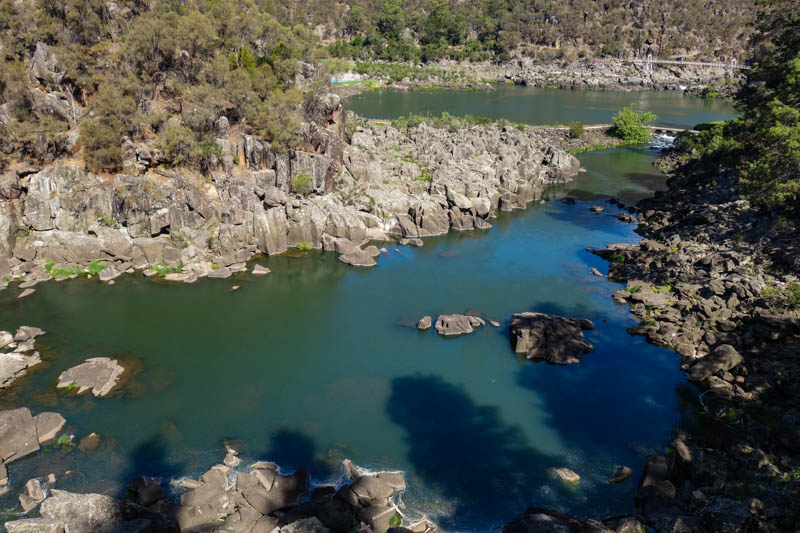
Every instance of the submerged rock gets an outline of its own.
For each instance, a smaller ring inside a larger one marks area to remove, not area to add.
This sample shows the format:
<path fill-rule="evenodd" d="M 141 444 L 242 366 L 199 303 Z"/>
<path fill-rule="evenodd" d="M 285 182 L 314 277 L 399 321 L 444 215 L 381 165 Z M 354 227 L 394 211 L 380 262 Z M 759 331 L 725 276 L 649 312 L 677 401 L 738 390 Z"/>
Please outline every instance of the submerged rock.
<path fill-rule="evenodd" d="M 617 466 L 613 475 L 609 478 L 608 483 L 613 484 L 621 483 L 627 479 L 632 475 L 632 469 L 626 466 Z"/>
<path fill-rule="evenodd" d="M 593 322 L 585 319 L 576 319 L 539 313 L 527 312 L 512 315 L 510 330 L 511 343 L 514 347 L 515 353 L 525 355 L 527 359 L 536 360 L 543 360 L 551 364 L 559 364 L 563 365 L 578 363 L 585 354 L 594 348 L 584 340 L 583 330 L 589 330 L 594 328 Z"/>
<path fill-rule="evenodd" d="M 485 326 L 485 321 L 478 317 L 465 315 L 454 314 L 450 315 L 439 315 L 436 322 L 435 327 L 437 334 L 444 336 L 454 336 L 468 334 L 472 333 L 476 327 Z"/>
<path fill-rule="evenodd" d="M 124 368 L 115 360 L 107 357 L 89 358 L 83 363 L 64 372 L 59 376 L 57 387 L 62 388 L 73 386 L 78 386 L 78 395 L 90 390 L 95 397 L 104 397 L 114 388 L 120 375 L 124 372 Z"/>
<path fill-rule="evenodd" d="M 577 473 L 570 469 L 562 467 L 552 468 L 548 471 L 552 474 L 557 478 L 566 483 L 572 484 L 576 484 L 580 481 L 580 477 Z"/>
<path fill-rule="evenodd" d="M 259 276 L 266 275 L 271 273 L 270 269 L 257 264 L 253 267 L 252 271 L 252 275 Z"/>

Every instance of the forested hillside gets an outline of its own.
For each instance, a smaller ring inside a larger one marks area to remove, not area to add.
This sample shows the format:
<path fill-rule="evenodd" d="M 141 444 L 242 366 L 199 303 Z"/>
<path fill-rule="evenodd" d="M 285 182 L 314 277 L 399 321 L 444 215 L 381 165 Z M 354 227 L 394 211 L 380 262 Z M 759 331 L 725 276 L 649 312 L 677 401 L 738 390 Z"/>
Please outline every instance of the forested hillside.
<path fill-rule="evenodd" d="M 337 54 L 390 59 L 431 59 L 439 57 L 486 59 L 495 55 L 506 56 L 520 47 L 527 53 L 546 59 L 562 58 L 569 59 L 587 55 L 626 56 L 641 51 L 643 43 L 650 39 L 657 54 L 721 59 L 741 55 L 750 34 L 755 9 L 752 0 L 677 0 L 670 2 L 653 2 L 622 0 L 482 0 L 463 2 L 448 0 L 387 0 L 381 3 L 364 0 L 352 0 L 340 6 L 330 0 L 319 0 L 306 4 L 302 16 L 295 10 L 291 16 L 300 16 L 311 25 L 342 41 L 332 49 Z"/>
<path fill-rule="evenodd" d="M 570 60 L 587 56 L 631 57 L 649 43 L 661 55 L 681 54 L 722 59 L 742 55 L 754 15 L 750 0 L 679 0 L 669 3 L 573 0 L 482 0 L 464 3 L 454 0 L 317 1 L 281 0 L 119 0 L 0 0 L 0 167 L 25 158 L 44 164 L 67 154 L 79 155 L 92 171 L 117 171 L 125 169 L 125 145 L 143 141 L 158 147 L 158 165 L 193 167 L 202 170 L 219 152 L 213 129 L 220 117 L 246 134 L 255 134 L 268 141 L 277 153 L 300 146 L 302 121 L 314 121 L 315 101 L 312 80 L 326 78 L 316 67 L 324 57 L 417 61 L 431 61 L 443 58 L 502 61 L 519 52 L 546 60 Z"/>
<path fill-rule="evenodd" d="M 277 152 L 297 146 L 305 92 L 301 92 L 298 77 L 301 61 L 316 62 L 325 52 L 318 46 L 316 37 L 306 25 L 280 23 L 274 5 L 226 0 L 157 1 L 152 5 L 134 0 L 105 3 L 101 0 L 1 0 L 0 5 L 0 48 L 3 62 L 0 77 L 0 167 L 14 154 L 45 163 L 81 146 L 89 169 L 115 171 L 123 168 L 122 140 L 153 140 L 160 148 L 163 164 L 201 167 L 218 149 L 213 140 L 214 124 L 220 117 L 270 141 Z"/>

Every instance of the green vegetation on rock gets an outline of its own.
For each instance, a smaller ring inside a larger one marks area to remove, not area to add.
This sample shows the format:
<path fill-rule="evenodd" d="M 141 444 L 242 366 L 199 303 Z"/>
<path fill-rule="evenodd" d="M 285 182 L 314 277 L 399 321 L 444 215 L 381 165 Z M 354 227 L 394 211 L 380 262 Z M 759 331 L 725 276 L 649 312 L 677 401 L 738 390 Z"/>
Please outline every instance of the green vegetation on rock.
<path fill-rule="evenodd" d="M 625 107 L 613 117 L 613 126 L 610 131 L 612 135 L 621 139 L 626 142 L 642 144 L 650 142 L 652 138 L 652 132 L 648 126 L 652 124 L 658 118 L 655 114 L 648 112 L 636 110 L 628 107 Z"/>

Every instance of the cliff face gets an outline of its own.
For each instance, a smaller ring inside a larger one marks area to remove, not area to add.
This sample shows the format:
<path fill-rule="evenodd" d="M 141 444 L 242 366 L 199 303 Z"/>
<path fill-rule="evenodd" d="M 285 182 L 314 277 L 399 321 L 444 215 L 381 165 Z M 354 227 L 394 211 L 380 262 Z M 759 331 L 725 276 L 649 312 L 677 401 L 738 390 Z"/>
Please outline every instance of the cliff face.
<path fill-rule="evenodd" d="M 490 228 L 487 220 L 498 210 L 521 208 L 538 197 L 547 183 L 571 178 L 579 170 L 576 158 L 551 147 L 534 132 L 488 126 L 448 131 L 423 124 L 404 132 L 382 123 L 366 122 L 352 135 L 352 145 L 340 141 L 341 109 L 335 105 L 331 128 L 306 136 L 312 140 L 306 150 L 277 155 L 266 142 L 253 137 L 217 139 L 224 152 L 216 167 L 208 175 L 148 168 L 144 146 L 131 148 L 143 170 L 141 175 L 98 176 L 84 170 L 81 164 L 63 160 L 41 169 L 22 168 L 0 175 L 0 273 L 4 284 L 24 273 L 26 281 L 50 278 L 48 264 L 83 265 L 102 259 L 121 271 L 162 263 L 202 277 L 216 268 L 241 264 L 255 254 L 278 254 L 303 242 L 321 249 L 324 234 L 360 244 L 367 240 L 388 240 L 392 236 L 412 238 L 441 234 L 451 229 Z"/>

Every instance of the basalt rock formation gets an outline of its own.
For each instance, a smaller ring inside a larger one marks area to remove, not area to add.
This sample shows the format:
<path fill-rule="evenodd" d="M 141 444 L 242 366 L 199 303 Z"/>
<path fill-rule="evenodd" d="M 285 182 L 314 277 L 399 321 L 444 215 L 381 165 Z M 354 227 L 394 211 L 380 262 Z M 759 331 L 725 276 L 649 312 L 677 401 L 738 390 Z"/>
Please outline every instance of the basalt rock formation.
<path fill-rule="evenodd" d="M 157 533 L 200 532 L 222 531 L 234 533 L 344 533 L 357 530 L 367 533 L 385 533 L 402 524 L 403 519 L 392 501 L 396 494 L 406 489 L 402 472 L 364 473 L 345 459 L 343 468 L 349 482 L 340 486 L 319 486 L 312 490 L 308 470 L 301 468 L 291 474 L 282 474 L 273 463 L 255 463 L 250 468 L 233 470 L 224 464 L 215 465 L 197 480 L 187 479 L 173 482 L 173 490 L 181 493 L 176 497 L 168 497 L 161 479 L 143 477 L 133 481 L 128 488 L 129 496 L 122 501 L 101 494 L 77 494 L 55 489 L 43 494 L 38 518 L 25 517 L 4 524 L 9 533 L 47 532 L 60 533 L 106 533 L 126 531 L 145 531 Z M 406 526 L 408 532 L 427 533 L 435 530 L 435 526 L 425 520 Z M 236 463 L 236 457 L 230 452 L 225 462 Z"/>
<path fill-rule="evenodd" d="M 510 337 L 516 354 L 524 355 L 528 360 L 542 360 L 548 363 L 563 365 L 579 363 L 583 356 L 594 348 L 584 340 L 583 330 L 589 330 L 594 328 L 593 322 L 585 319 L 576 319 L 540 313 L 527 312 L 512 315 L 510 326 Z"/>
<path fill-rule="evenodd" d="M 304 150 L 279 155 L 265 142 L 251 136 L 216 139 L 224 154 L 217 167 L 206 176 L 186 171 L 163 170 L 145 155 L 145 146 L 134 149 L 139 175 L 96 176 L 79 165 L 64 161 L 39 169 L 20 169 L 0 175 L 0 286 L 23 275 L 31 287 L 39 280 L 68 277 L 99 263 L 106 282 L 129 269 L 159 265 L 185 273 L 190 280 L 210 274 L 213 266 L 238 268 L 255 254 L 278 254 L 300 244 L 322 249 L 327 239 L 345 239 L 359 246 L 368 240 L 413 239 L 458 230 L 490 228 L 488 220 L 496 211 L 520 208 L 539 197 L 547 184 L 569 180 L 580 168 L 576 158 L 551 146 L 535 132 L 493 126 L 462 128 L 453 132 L 421 124 L 405 132 L 377 121 L 363 121 L 347 145 L 336 121 L 343 123 L 341 108 L 334 94 L 328 101 L 331 128 L 309 133 L 308 137 L 317 140 Z M 371 263 L 368 259 L 350 251 L 354 264 Z M 310 190 L 299 191 L 298 178 L 308 178 Z"/>

